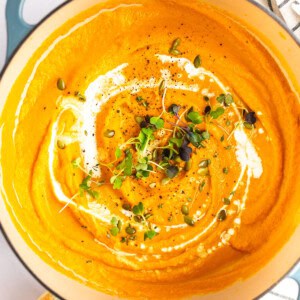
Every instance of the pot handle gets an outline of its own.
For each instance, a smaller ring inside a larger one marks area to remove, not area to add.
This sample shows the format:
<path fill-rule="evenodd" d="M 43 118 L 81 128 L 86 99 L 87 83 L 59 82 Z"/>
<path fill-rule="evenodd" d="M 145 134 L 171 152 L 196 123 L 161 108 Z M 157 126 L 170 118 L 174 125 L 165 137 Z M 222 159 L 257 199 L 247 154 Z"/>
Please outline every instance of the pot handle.
<path fill-rule="evenodd" d="M 22 16 L 22 13 L 25 0 L 7 0 L 6 9 L 7 36 L 7 45 L 6 60 L 9 59 L 25 37 L 30 33 L 34 26 L 29 24 L 25 22 Z"/>

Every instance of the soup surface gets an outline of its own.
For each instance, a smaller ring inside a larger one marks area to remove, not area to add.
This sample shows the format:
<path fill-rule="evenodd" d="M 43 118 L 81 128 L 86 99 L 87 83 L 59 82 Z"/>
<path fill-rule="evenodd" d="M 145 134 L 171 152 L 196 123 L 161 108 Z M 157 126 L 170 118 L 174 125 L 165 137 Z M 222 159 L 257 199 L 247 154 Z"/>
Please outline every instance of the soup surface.
<path fill-rule="evenodd" d="M 246 28 L 222 12 L 200 2 L 147 0 L 102 3 L 68 21 L 45 41 L 31 59 L 14 84 L 1 118 L 2 147 L 1 152 L 2 189 L 7 208 L 20 233 L 34 251 L 55 269 L 102 292 L 123 297 L 138 297 L 172 299 L 219 290 L 254 273 L 270 260 L 291 235 L 298 223 L 300 162 L 299 157 L 299 98 L 270 54 Z"/>

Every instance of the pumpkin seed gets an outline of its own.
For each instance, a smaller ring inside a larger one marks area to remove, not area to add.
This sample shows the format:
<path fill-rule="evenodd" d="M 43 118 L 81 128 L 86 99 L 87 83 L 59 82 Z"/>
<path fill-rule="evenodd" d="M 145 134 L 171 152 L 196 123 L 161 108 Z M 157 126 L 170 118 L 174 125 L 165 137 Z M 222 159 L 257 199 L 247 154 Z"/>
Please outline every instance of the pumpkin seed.
<path fill-rule="evenodd" d="M 189 213 L 189 207 L 186 205 L 182 205 L 181 210 L 182 214 L 187 216 Z"/>
<path fill-rule="evenodd" d="M 190 217 L 188 216 L 184 216 L 184 221 L 187 225 L 192 226 L 196 225 L 195 224 L 195 221 Z"/>
<path fill-rule="evenodd" d="M 194 60 L 194 64 L 195 68 L 199 68 L 201 65 L 201 59 L 200 55 L 197 55 Z"/>
<path fill-rule="evenodd" d="M 108 138 L 110 138 L 114 137 L 115 133 L 115 132 L 116 131 L 107 129 L 104 133 L 104 136 Z"/>
<path fill-rule="evenodd" d="M 59 149 L 65 149 L 66 146 L 64 142 L 60 140 L 57 140 L 57 145 Z"/>
<path fill-rule="evenodd" d="M 66 85 L 63 79 L 61 78 L 60 77 L 57 81 L 57 88 L 60 90 L 65 90 L 66 86 Z"/>

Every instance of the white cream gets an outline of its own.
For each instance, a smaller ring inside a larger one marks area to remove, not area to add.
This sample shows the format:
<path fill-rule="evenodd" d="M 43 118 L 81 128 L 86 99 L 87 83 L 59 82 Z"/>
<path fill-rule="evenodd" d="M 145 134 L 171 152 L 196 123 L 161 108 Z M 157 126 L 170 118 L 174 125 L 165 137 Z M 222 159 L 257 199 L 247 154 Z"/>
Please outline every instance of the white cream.
<path fill-rule="evenodd" d="M 254 146 L 243 129 L 237 128 L 234 132 L 234 137 L 236 141 L 237 145 L 236 146 L 236 157 L 242 168 L 242 170 L 245 166 L 248 170 L 248 173 L 250 177 L 258 178 L 262 175 L 263 171 L 263 168 L 261 159 L 258 154 Z"/>

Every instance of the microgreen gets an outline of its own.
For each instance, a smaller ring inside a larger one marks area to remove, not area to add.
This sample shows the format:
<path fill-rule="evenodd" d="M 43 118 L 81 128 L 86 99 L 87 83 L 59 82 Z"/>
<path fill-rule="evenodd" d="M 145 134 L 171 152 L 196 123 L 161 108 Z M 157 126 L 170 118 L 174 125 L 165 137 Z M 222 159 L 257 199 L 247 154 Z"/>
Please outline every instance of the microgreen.
<path fill-rule="evenodd" d="M 223 107 L 218 107 L 217 109 L 210 112 L 210 116 L 214 119 L 216 119 L 222 115 L 222 113 L 223 115 L 225 111 Z"/>
<path fill-rule="evenodd" d="M 150 119 L 150 123 L 156 127 L 158 129 L 160 129 L 164 127 L 164 120 L 158 117 L 151 117 Z"/>
<path fill-rule="evenodd" d="M 122 153 L 120 148 L 116 148 L 115 152 L 115 156 L 118 160 L 120 158 Z"/>
<path fill-rule="evenodd" d="M 72 164 L 74 168 L 79 168 L 80 165 L 82 160 L 80 159 L 82 158 L 78 157 L 72 161 Z"/>
<path fill-rule="evenodd" d="M 132 208 L 132 212 L 136 215 L 142 215 L 144 211 L 144 207 L 142 202 L 140 202 Z"/>
<path fill-rule="evenodd" d="M 197 112 L 192 111 L 190 112 L 189 112 L 187 116 L 189 120 L 193 122 L 195 124 L 199 124 L 203 122 L 203 117 Z"/>
<path fill-rule="evenodd" d="M 150 231 L 146 231 L 144 234 L 144 241 L 146 241 L 148 239 L 152 240 L 150 239 L 152 239 L 157 235 L 159 234 L 157 232 L 153 230 L 148 230 Z"/>

